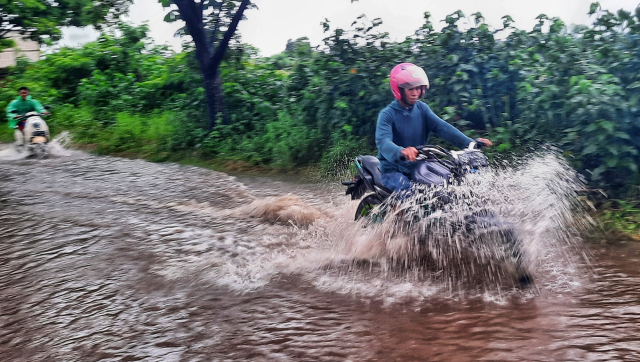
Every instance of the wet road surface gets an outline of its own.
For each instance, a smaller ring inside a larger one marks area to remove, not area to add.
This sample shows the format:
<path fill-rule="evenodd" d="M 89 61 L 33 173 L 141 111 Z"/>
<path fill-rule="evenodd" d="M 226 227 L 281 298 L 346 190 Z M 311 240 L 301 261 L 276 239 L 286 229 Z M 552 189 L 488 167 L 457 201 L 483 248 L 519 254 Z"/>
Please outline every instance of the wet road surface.
<path fill-rule="evenodd" d="M 44 161 L 0 159 L 0 354 L 2 361 L 465 361 L 469 360 L 542 361 L 640 361 L 640 244 L 583 246 L 592 265 L 565 265 L 559 259 L 543 262 L 536 286 L 525 291 L 511 288 L 452 292 L 450 288 L 401 276 L 376 273 L 366 267 L 335 269 L 326 267 L 326 254 L 330 252 L 332 220 L 355 209 L 341 194 L 322 185 L 307 185 L 253 177 L 231 177 L 222 173 L 191 167 L 91 155 L 71 151 Z M 325 218 L 310 227 L 249 217 L 248 204 L 289 193 L 298 196 L 303 207 L 316 208 Z"/>

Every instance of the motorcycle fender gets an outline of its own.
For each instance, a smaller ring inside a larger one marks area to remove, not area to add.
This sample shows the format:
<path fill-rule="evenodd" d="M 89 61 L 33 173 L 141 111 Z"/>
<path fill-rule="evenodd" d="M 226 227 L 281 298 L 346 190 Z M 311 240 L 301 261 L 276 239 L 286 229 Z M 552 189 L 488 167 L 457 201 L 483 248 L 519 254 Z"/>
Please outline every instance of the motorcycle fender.
<path fill-rule="evenodd" d="M 365 184 L 362 179 L 358 177 L 355 182 L 354 182 L 348 186 L 346 193 L 346 195 L 351 195 L 351 199 L 354 200 L 359 199 L 363 196 L 367 189 L 366 185 Z"/>
<path fill-rule="evenodd" d="M 32 143 L 45 143 L 47 142 L 47 138 L 42 136 L 37 136 L 32 139 Z"/>

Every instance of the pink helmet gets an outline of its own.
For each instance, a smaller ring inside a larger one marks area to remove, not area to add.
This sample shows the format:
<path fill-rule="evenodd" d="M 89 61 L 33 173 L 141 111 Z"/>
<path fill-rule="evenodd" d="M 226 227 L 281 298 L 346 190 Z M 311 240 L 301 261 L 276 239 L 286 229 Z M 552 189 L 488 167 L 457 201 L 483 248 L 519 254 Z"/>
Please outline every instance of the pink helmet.
<path fill-rule="evenodd" d="M 390 73 L 390 84 L 393 95 L 398 100 L 402 100 L 402 95 L 399 88 L 408 89 L 418 86 L 423 86 L 421 96 L 423 96 L 426 88 L 430 87 L 428 76 L 422 68 L 411 63 L 402 63 L 395 66 Z"/>

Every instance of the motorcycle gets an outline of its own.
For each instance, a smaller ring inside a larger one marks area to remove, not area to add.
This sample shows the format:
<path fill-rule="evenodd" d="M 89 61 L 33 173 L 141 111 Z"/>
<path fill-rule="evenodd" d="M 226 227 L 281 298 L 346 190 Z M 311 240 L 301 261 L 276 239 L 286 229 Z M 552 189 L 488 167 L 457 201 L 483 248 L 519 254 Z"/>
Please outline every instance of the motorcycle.
<path fill-rule="evenodd" d="M 510 273 L 515 275 L 519 284 L 523 286 L 531 284 L 533 280 L 524 263 L 524 254 L 521 240 L 517 236 L 513 225 L 504 221 L 494 212 L 481 207 L 469 208 L 465 206 L 474 203 L 469 200 L 460 200 L 461 196 L 455 194 L 452 189 L 463 183 L 469 174 L 480 173 L 488 167 L 488 158 L 477 148 L 484 145 L 472 143 L 467 149 L 456 151 L 449 151 L 439 146 L 429 145 L 415 147 L 419 152 L 416 159 L 427 172 L 422 173 L 420 185 L 402 193 L 394 193 L 382 184 L 378 157 L 363 154 L 355 159 L 356 173 L 352 181 L 341 182 L 347 187 L 346 195 L 350 195 L 352 200 L 361 200 L 356 210 L 355 220 L 361 222 L 365 228 L 372 224 L 381 223 L 390 217 L 401 219 L 395 221 L 404 224 L 399 229 L 413 234 L 416 246 L 435 259 L 440 258 L 444 255 L 452 255 L 459 260 L 465 257 L 473 263 L 480 261 L 491 264 L 498 260 L 508 267 Z M 441 260 L 436 263 L 443 267 L 453 263 Z M 464 197 L 473 198 L 473 191 L 466 193 Z"/>
<path fill-rule="evenodd" d="M 440 146 L 425 145 L 416 147 L 419 153 L 416 159 L 417 162 L 424 162 L 429 173 L 424 183 L 436 186 L 440 186 L 461 181 L 466 173 L 474 173 L 489 165 L 486 156 L 472 145 L 467 149 L 459 151 L 448 151 Z M 355 164 L 357 171 L 353 181 L 342 182 L 347 188 L 346 195 L 351 195 L 352 200 L 360 199 L 368 192 L 374 192 L 365 197 L 360 203 L 356 211 L 355 220 L 368 217 L 376 206 L 380 205 L 390 197 L 393 192 L 384 186 L 381 180 L 381 173 L 379 169 L 379 160 L 376 156 L 365 155 L 356 157 Z"/>
<path fill-rule="evenodd" d="M 23 130 L 21 130 L 16 126 L 14 134 L 16 150 L 20 153 L 25 150 L 30 154 L 40 159 L 48 157 L 48 144 L 50 141 L 50 135 L 47 123 L 46 123 L 42 117 L 46 115 L 45 113 L 31 112 L 25 113 L 27 114 L 17 116 L 15 120 L 21 121 L 25 121 Z M 17 114 L 18 110 L 14 110 L 11 112 Z"/>

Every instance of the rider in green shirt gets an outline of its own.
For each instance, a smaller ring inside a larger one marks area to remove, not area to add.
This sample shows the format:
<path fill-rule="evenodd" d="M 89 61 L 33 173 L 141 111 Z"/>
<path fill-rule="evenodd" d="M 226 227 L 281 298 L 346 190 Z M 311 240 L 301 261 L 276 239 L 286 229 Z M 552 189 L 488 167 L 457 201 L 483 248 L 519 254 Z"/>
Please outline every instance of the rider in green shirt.
<path fill-rule="evenodd" d="M 19 128 L 21 131 L 24 127 L 24 122 L 17 122 L 16 117 L 33 111 L 41 113 L 49 114 L 42 105 L 41 103 L 34 99 L 29 94 L 29 89 L 26 87 L 21 87 L 18 92 L 19 96 L 9 104 L 6 110 L 6 116 L 7 114 L 9 128 Z M 15 109 L 19 113 L 12 113 Z"/>

